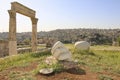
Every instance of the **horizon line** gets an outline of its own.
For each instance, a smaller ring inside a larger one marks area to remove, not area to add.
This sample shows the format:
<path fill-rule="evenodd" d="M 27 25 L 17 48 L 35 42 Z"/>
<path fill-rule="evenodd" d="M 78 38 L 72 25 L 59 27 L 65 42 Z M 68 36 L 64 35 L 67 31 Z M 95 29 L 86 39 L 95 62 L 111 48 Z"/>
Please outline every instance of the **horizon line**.
<path fill-rule="evenodd" d="M 105 30 L 113 30 L 120 29 L 120 28 L 63 28 L 59 29 L 48 30 L 44 31 L 46 30 L 36 31 L 39 32 L 46 32 L 58 30 L 62 30 L 65 29 L 63 30 L 74 29 L 91 29 L 92 31 L 92 29 Z M 32 32 L 32 29 L 31 31 L 21 32 L 18 31 L 18 32 L 15 33 L 25 33 Z M 4 32 L 0 31 L 0 33 L 5 33 L 10 31 L 2 31 Z"/>

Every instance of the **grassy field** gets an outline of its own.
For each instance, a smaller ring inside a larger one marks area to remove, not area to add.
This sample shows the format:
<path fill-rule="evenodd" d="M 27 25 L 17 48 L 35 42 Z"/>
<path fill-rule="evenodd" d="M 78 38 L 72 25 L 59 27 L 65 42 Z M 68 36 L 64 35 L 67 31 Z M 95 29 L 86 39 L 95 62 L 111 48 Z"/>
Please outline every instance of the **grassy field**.
<path fill-rule="evenodd" d="M 91 47 L 89 52 L 83 51 L 75 51 L 74 53 L 73 49 L 74 51 L 73 47 L 74 48 L 72 44 L 68 44 L 66 45 L 73 53 L 73 55 L 74 59 L 78 59 L 79 62 L 86 65 L 90 67 L 92 71 L 96 71 L 99 72 L 105 70 L 111 72 L 111 73 L 120 74 L 120 47 L 108 46 L 91 46 Z"/>
<path fill-rule="evenodd" d="M 74 50 L 74 48 L 73 44 L 65 44 L 65 46 L 69 48 L 72 53 L 73 57 L 74 60 L 78 61 L 80 67 L 81 66 L 88 68 L 90 72 L 97 73 L 98 75 L 98 80 L 113 80 L 114 76 L 116 77 L 117 75 L 117 79 L 120 80 L 120 54 L 119 47 L 107 46 L 92 46 L 90 49 L 90 51 L 78 51 Z M 0 75 L 3 75 L 2 73 L 7 70 L 17 67 L 22 68 L 20 67 L 24 68 L 31 65 L 32 62 L 36 62 L 37 63 L 37 67 L 36 68 L 29 71 L 25 71 L 27 72 L 23 74 L 22 72 L 18 71 L 10 71 L 10 73 L 4 74 L 7 75 L 8 80 L 35 80 L 35 76 L 41 68 L 52 67 L 55 71 L 57 73 L 63 70 L 63 67 L 57 63 L 53 65 L 49 66 L 44 63 L 44 61 L 47 56 L 51 56 L 51 53 L 47 51 L 46 52 L 36 53 L 32 53 L 20 54 L 16 56 L 9 57 L 3 58 L 0 59 Z M 20 78 L 21 74 L 23 76 Z M 19 79 L 17 79 L 18 77 Z M 106 78 L 108 79 L 105 79 Z"/>

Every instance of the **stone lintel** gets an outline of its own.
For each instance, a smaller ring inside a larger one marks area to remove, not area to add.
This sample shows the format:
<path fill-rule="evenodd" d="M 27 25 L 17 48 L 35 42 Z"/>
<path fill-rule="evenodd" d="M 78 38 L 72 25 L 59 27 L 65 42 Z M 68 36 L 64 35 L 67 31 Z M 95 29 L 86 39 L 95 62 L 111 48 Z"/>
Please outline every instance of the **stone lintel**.
<path fill-rule="evenodd" d="M 33 10 L 17 2 L 13 2 L 11 3 L 12 7 L 11 5 L 11 10 L 17 11 L 16 12 L 24 15 L 30 17 L 35 17 L 35 13 L 37 13 Z"/>

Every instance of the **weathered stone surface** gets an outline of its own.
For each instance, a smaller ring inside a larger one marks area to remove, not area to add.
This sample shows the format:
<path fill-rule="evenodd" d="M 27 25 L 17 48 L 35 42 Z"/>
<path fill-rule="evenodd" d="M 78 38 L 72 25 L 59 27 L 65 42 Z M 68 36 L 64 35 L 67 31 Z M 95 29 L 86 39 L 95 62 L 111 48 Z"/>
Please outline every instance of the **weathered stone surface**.
<path fill-rule="evenodd" d="M 39 71 L 40 73 L 45 75 L 53 73 L 53 68 L 44 68 Z"/>
<path fill-rule="evenodd" d="M 54 56 L 50 56 L 46 58 L 45 62 L 49 65 L 51 65 L 57 63 L 57 61 L 55 57 Z"/>
<path fill-rule="evenodd" d="M 52 48 L 52 50 L 51 51 L 53 56 L 58 60 L 71 60 L 72 58 L 71 52 L 63 45 L 63 42 L 62 44 L 59 40 L 58 42 L 56 42 Z"/>
<path fill-rule="evenodd" d="M 76 68 L 78 67 L 78 63 L 73 61 L 61 61 L 59 62 L 65 69 Z"/>
<path fill-rule="evenodd" d="M 76 48 L 74 49 L 83 50 L 89 50 L 90 46 L 90 44 L 88 42 L 84 41 L 78 41 L 80 42 L 76 42 L 74 46 Z"/>
<path fill-rule="evenodd" d="M 17 47 L 16 34 L 16 12 L 12 10 L 8 10 L 9 16 L 10 17 L 9 20 L 9 55 L 13 55 L 17 54 Z"/>
<path fill-rule="evenodd" d="M 8 55 L 9 53 L 8 41 L 1 41 L 0 39 L 0 57 L 4 57 Z"/>
<path fill-rule="evenodd" d="M 17 50 L 18 54 L 20 53 L 24 54 L 22 53 L 26 53 L 31 52 L 31 48 L 27 47 L 29 48 L 18 48 Z"/>
<path fill-rule="evenodd" d="M 29 17 L 33 17 L 34 19 L 35 15 L 35 11 L 17 2 L 12 2 L 11 5 L 12 5 L 11 8 L 12 10 L 16 11 L 16 12 L 24 15 Z"/>
<path fill-rule="evenodd" d="M 17 53 L 17 44 L 16 46 L 17 42 L 15 41 L 9 41 L 9 55 L 16 55 Z"/>
<path fill-rule="evenodd" d="M 38 19 L 36 18 L 31 18 L 32 24 L 32 52 L 38 51 L 37 50 L 37 25 Z"/>
<path fill-rule="evenodd" d="M 9 16 L 9 40 L 12 41 L 16 41 L 16 12 L 12 10 L 8 10 Z"/>

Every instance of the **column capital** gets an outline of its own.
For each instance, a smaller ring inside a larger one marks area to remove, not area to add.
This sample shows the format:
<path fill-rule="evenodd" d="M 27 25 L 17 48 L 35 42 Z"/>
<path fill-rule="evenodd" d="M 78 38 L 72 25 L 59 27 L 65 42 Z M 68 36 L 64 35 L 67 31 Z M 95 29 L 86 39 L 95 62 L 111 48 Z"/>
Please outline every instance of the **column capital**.
<path fill-rule="evenodd" d="M 12 17 L 15 18 L 16 18 L 16 12 L 13 10 L 8 10 L 9 15 L 12 19 Z"/>
<path fill-rule="evenodd" d="M 38 20 L 38 18 L 31 18 L 32 24 L 37 24 Z"/>

